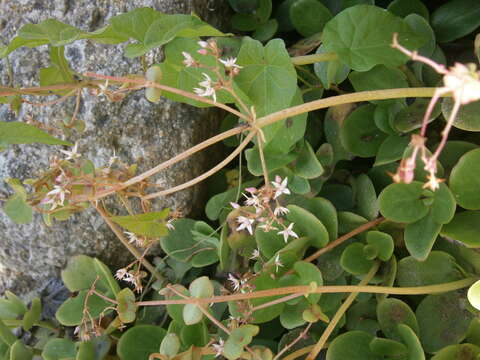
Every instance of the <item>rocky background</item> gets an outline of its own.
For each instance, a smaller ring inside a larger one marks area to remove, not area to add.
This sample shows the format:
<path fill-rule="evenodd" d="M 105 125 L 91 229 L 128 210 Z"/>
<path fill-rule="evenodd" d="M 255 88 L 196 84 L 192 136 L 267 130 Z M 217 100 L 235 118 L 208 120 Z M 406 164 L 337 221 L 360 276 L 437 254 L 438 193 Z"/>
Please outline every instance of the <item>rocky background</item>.
<path fill-rule="evenodd" d="M 201 110 L 185 105 L 162 101 L 158 104 L 151 104 L 144 98 L 143 91 L 139 91 L 116 103 L 90 95 L 84 91 L 79 116 L 86 124 L 86 131 L 79 136 L 79 152 L 99 166 L 106 164 L 114 151 L 123 162 L 139 164 L 139 171 L 148 169 L 209 137 L 217 131 L 220 114 L 214 110 Z M 33 294 L 43 289 L 49 293 L 56 287 L 59 272 L 71 255 L 84 254 L 97 256 L 111 266 L 119 266 L 130 261 L 131 257 L 92 208 L 65 221 L 47 228 L 38 214 L 30 225 L 16 225 L 0 211 L 0 293 L 8 289 L 22 295 Z M 17 0 L 0 0 L 0 30 L 4 44 L 11 40 L 21 26 L 27 23 L 37 23 L 51 17 L 89 31 L 95 30 L 105 25 L 110 17 L 144 6 L 168 13 L 196 13 L 204 20 L 222 29 L 222 19 L 227 19 L 228 5 L 222 0 Z M 65 54 L 72 68 L 79 72 L 89 71 L 117 75 L 141 72 L 140 62 L 122 57 L 122 45 L 101 45 L 82 40 L 66 47 Z M 47 167 L 49 157 L 57 154 L 60 147 L 40 146 L 13 146 L 0 154 L 0 179 L 9 177 L 23 179 L 33 177 Z M 16 86 L 38 86 L 38 70 L 49 65 L 47 45 L 35 49 L 21 48 L 9 55 Z M 30 117 L 44 124 L 54 124 L 72 115 L 75 102 L 71 99 L 61 104 L 43 108 L 24 106 L 18 118 L 4 105 L 0 105 L 0 121 L 24 120 Z M 201 173 L 211 166 L 215 157 L 205 152 L 161 173 L 155 180 L 166 188 L 182 183 Z M 202 204 L 201 189 L 197 187 L 157 200 L 160 207 L 170 207 L 187 214 Z M 9 79 L 5 60 L 0 60 L 0 83 L 7 84 Z M 147 62 L 151 63 L 161 61 L 161 53 L 148 54 Z M 0 196 L 9 196 L 9 188 L 0 180 Z M 69 141 L 78 140 L 74 135 Z"/>

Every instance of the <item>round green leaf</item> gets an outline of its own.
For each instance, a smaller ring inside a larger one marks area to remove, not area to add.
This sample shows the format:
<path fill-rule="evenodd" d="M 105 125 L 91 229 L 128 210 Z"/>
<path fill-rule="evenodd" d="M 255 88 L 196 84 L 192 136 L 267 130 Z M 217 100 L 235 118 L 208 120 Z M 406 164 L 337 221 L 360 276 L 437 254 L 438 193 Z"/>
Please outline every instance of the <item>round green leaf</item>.
<path fill-rule="evenodd" d="M 368 273 L 373 264 L 373 260 L 368 260 L 365 256 L 363 249 L 364 245 L 359 243 L 353 243 L 348 246 L 343 252 L 340 261 L 340 263 L 343 269 L 348 272 L 355 275 L 359 275 Z"/>
<path fill-rule="evenodd" d="M 423 261 L 419 261 L 411 256 L 403 258 L 398 262 L 397 279 L 399 286 L 404 287 L 408 287 L 432 285 L 459 280 L 463 278 L 462 274 L 459 270 L 454 257 L 442 251 L 431 251 L 427 258 Z"/>
<path fill-rule="evenodd" d="M 393 122 L 393 126 L 398 132 L 406 133 L 421 127 L 423 120 L 425 112 L 431 100 L 422 98 L 417 98 L 412 104 L 406 107 L 399 110 L 395 115 Z M 437 102 L 433 109 L 431 114 L 428 120 L 428 124 L 429 123 L 436 119 L 440 115 L 441 109 L 440 104 Z"/>
<path fill-rule="evenodd" d="M 400 342 L 394 340 L 383 338 L 374 338 L 369 345 L 371 350 L 374 354 L 388 358 L 404 358 L 407 353 L 407 347 Z"/>
<path fill-rule="evenodd" d="M 382 143 L 379 148 L 377 153 L 374 166 L 377 166 L 391 163 L 398 160 L 402 159 L 405 150 L 410 142 L 410 136 L 389 135 Z"/>
<path fill-rule="evenodd" d="M 371 351 L 369 345 L 373 338 L 373 335 L 367 333 L 362 331 L 350 331 L 336 337 L 331 343 L 328 348 L 326 356 L 326 360 L 344 360 L 348 359 L 365 360 L 379 360 L 383 359 L 383 356 L 378 356 Z"/>
<path fill-rule="evenodd" d="M 403 18 L 412 13 L 417 14 L 423 17 L 428 20 L 429 16 L 429 12 L 426 6 L 419 0 L 395 0 L 388 6 L 387 10 L 398 16 Z"/>
<path fill-rule="evenodd" d="M 290 7 L 298 0 L 283 0 L 277 7 L 275 13 L 275 17 L 278 22 L 280 32 L 286 32 L 294 30 L 293 24 L 292 23 L 290 19 Z"/>
<path fill-rule="evenodd" d="M 480 177 L 477 175 L 480 174 L 480 149 L 477 149 L 470 151 L 463 155 L 453 169 L 450 176 L 449 184 L 452 191 L 458 204 L 466 209 L 472 210 L 476 210 L 480 209 Z"/>
<path fill-rule="evenodd" d="M 385 218 L 397 222 L 412 223 L 422 218 L 427 214 L 429 209 L 422 200 L 423 184 L 419 182 L 415 181 L 409 184 L 401 183 L 395 183 L 388 186 L 380 193 L 379 197 L 380 211 Z"/>
<path fill-rule="evenodd" d="M 253 336 L 257 335 L 259 331 L 259 327 L 252 325 L 244 325 L 237 328 L 232 331 L 229 337 L 225 343 L 224 348 L 223 354 L 227 359 L 231 360 L 235 360 L 239 358 L 243 352 L 244 346 L 248 345 L 252 340 Z"/>
<path fill-rule="evenodd" d="M 480 247 L 480 211 L 466 211 L 456 214 L 451 222 L 443 226 L 441 230 L 441 234 L 450 238 L 460 241 L 469 247 L 475 248 Z"/>
<path fill-rule="evenodd" d="M 449 345 L 457 344 L 465 338 L 470 322 L 475 316 L 467 307 L 467 302 L 464 291 L 454 291 L 436 295 L 429 295 L 423 299 L 416 309 L 416 315 L 420 329 L 420 337 L 424 350 L 429 353 L 434 353 Z"/>
<path fill-rule="evenodd" d="M 74 358 L 76 354 L 75 344 L 71 340 L 65 339 L 56 338 L 50 340 L 46 343 L 44 347 L 41 355 L 44 360 L 59 360 L 69 358 Z"/>
<path fill-rule="evenodd" d="M 180 350 L 180 340 L 177 335 L 178 334 L 170 333 L 172 334 L 167 334 L 163 339 L 161 344 L 160 345 L 160 354 L 170 357 L 177 355 L 179 350 Z"/>
<path fill-rule="evenodd" d="M 158 326 L 148 325 L 138 325 L 127 330 L 121 337 L 117 346 L 117 355 L 123 360 L 149 360 L 149 355 L 153 353 L 158 353 L 163 339 L 167 332 L 162 328 Z"/>
<path fill-rule="evenodd" d="M 314 71 L 316 75 L 320 80 L 325 89 L 329 89 L 332 84 L 336 85 L 342 83 L 347 77 L 350 71 L 350 69 L 347 65 L 343 64 L 340 60 L 336 59 L 331 61 L 325 61 L 314 63 Z M 327 52 L 323 44 L 318 47 L 315 53 L 318 54 L 322 54 Z"/>
<path fill-rule="evenodd" d="M 289 212 L 287 215 L 287 219 L 295 224 L 292 230 L 296 232 L 299 237 L 306 236 L 311 239 L 310 240 L 313 246 L 320 248 L 325 246 L 329 240 L 329 236 L 327 231 L 325 227 L 319 219 L 315 217 L 312 213 L 298 206 L 294 205 L 288 205 Z"/>
<path fill-rule="evenodd" d="M 298 0 L 290 6 L 290 20 L 297 31 L 304 37 L 308 37 L 322 31 L 325 25 L 332 17 L 331 12 L 320 1 L 314 0 Z"/>
<path fill-rule="evenodd" d="M 265 23 L 258 26 L 252 36 L 255 39 L 262 42 L 265 42 L 269 40 L 274 36 L 278 29 L 278 23 L 275 19 L 271 19 Z"/>
<path fill-rule="evenodd" d="M 303 311 L 309 307 L 309 303 L 305 299 L 301 299 L 299 303 L 292 305 L 286 305 L 283 311 L 280 315 L 280 322 L 283 327 L 287 329 L 293 329 L 302 325 L 306 322 L 303 316 Z"/>
<path fill-rule="evenodd" d="M 10 360 L 31 360 L 33 357 L 33 350 L 30 346 L 26 346 L 19 338 L 10 348 Z"/>
<path fill-rule="evenodd" d="M 353 304 L 348 310 L 346 316 L 346 328 L 349 330 L 359 330 L 367 332 L 373 335 L 375 335 L 380 329 L 378 322 L 376 320 L 376 303 L 372 298 L 371 300 L 362 302 L 359 301 Z"/>
<path fill-rule="evenodd" d="M 116 295 L 116 299 L 118 303 L 117 312 L 118 310 L 118 315 L 122 323 L 129 323 L 134 321 L 136 317 L 137 307 L 135 300 L 135 296 L 133 292 L 128 288 L 124 288 Z"/>
<path fill-rule="evenodd" d="M 213 284 L 209 279 L 207 276 L 203 276 L 196 279 L 190 284 L 189 289 L 191 296 L 198 298 L 208 298 L 214 296 L 214 289 Z"/>
<path fill-rule="evenodd" d="M 381 64 L 391 67 L 399 66 L 407 61 L 407 57 L 397 50 L 390 47 L 394 33 L 399 33 L 399 42 L 404 46 L 410 49 L 418 48 L 424 40 L 417 36 L 403 20 L 379 7 L 368 5 L 359 5 L 348 8 L 335 16 L 324 28 L 322 39 L 327 51 L 336 53 L 341 61 L 357 71 L 367 71 L 376 65 Z"/>
<path fill-rule="evenodd" d="M 470 303 L 470 304 L 478 310 L 480 310 L 480 280 L 471 285 L 471 286 L 468 291 L 467 296 Z"/>
<path fill-rule="evenodd" d="M 480 101 L 476 101 L 471 103 L 461 106 L 457 114 L 453 123 L 453 126 L 463 130 L 476 132 L 480 131 Z M 442 100 L 442 112 L 446 120 L 450 117 L 451 112 L 453 108 L 454 102 L 452 98 L 449 97 Z"/>
<path fill-rule="evenodd" d="M 373 184 L 370 178 L 364 174 L 360 174 L 355 180 L 355 191 L 357 207 L 357 213 L 362 216 L 369 220 L 374 220 L 378 215 L 379 209 L 377 197 L 375 189 Z"/>
<path fill-rule="evenodd" d="M 439 42 L 449 42 L 455 40 L 468 34 L 477 28 L 480 24 L 480 9 L 476 0 L 452 0 L 437 8 L 433 13 L 431 17 L 431 22 Z"/>
<path fill-rule="evenodd" d="M 321 164 L 317 158 L 310 144 L 306 141 L 302 143 L 301 148 L 298 156 L 292 168 L 293 173 L 296 175 L 306 179 L 311 179 L 316 178 L 320 176 L 325 172 Z"/>
<path fill-rule="evenodd" d="M 228 0 L 229 3 L 235 12 L 249 14 L 251 14 L 258 8 L 259 2 L 258 0 Z"/>
<path fill-rule="evenodd" d="M 394 242 L 392 236 L 386 233 L 378 231 L 369 231 L 367 234 L 367 243 L 373 246 L 377 250 L 378 254 L 378 258 L 383 261 L 388 261 L 391 257 L 393 253 L 394 247 Z"/>
<path fill-rule="evenodd" d="M 375 126 L 374 115 L 375 106 L 371 104 L 360 107 L 353 111 L 345 120 L 341 129 L 340 135 L 343 146 L 350 152 L 360 157 L 370 157 L 375 156 L 381 144 L 387 136 Z"/>
<path fill-rule="evenodd" d="M 284 307 L 284 303 L 280 303 L 266 308 L 255 311 L 252 315 L 253 319 L 253 323 L 263 323 L 271 320 L 277 317 L 283 311 Z M 263 274 L 255 278 L 251 283 L 255 287 L 256 291 L 270 289 L 278 287 L 278 282 L 270 277 L 268 273 L 264 272 Z M 268 297 L 256 299 L 252 299 L 251 302 L 253 306 L 257 306 L 270 301 L 274 300 L 278 298 L 278 296 L 274 297 Z"/>
<path fill-rule="evenodd" d="M 187 325 L 182 327 L 180 332 L 180 336 L 181 344 L 185 347 L 196 346 L 200 346 L 198 347 L 204 346 L 208 343 L 209 339 L 208 330 L 204 320 L 198 323 L 193 325 Z"/>
<path fill-rule="evenodd" d="M 472 344 L 461 344 L 455 345 L 448 346 L 442 349 L 431 358 L 431 360 L 477 360 L 480 356 L 480 347 Z"/>
<path fill-rule="evenodd" d="M 433 192 L 433 199 L 434 201 L 431 207 L 431 215 L 435 221 L 441 224 L 445 224 L 450 222 L 453 218 L 455 214 L 456 206 L 455 198 L 449 188 L 443 183 L 441 183 L 439 189 Z"/>
<path fill-rule="evenodd" d="M 201 310 L 199 309 L 197 305 L 193 304 L 186 304 L 183 309 L 183 319 L 185 323 L 185 324 L 190 325 L 196 324 L 200 322 L 203 318 L 203 314 Z"/>
<path fill-rule="evenodd" d="M 318 286 L 323 286 L 323 280 L 322 275 L 319 269 L 314 265 L 310 263 L 302 261 L 299 261 L 294 264 L 294 269 L 300 280 L 299 285 L 309 285 L 314 283 Z M 311 304 L 317 303 L 320 298 L 320 294 L 310 294 L 307 298 Z"/>
<path fill-rule="evenodd" d="M 450 174 L 451 170 L 462 156 L 469 151 L 477 148 L 477 145 L 466 141 L 453 140 L 446 142 L 445 146 L 440 154 L 439 159 L 440 162 L 444 168 L 446 174 Z"/>
<path fill-rule="evenodd" d="M 442 225 L 436 221 L 433 215 L 433 211 L 426 216 L 415 222 L 407 224 L 404 234 L 404 240 L 408 251 L 416 260 L 422 261 L 427 258 L 441 229 Z"/>
<path fill-rule="evenodd" d="M 419 340 L 415 332 L 408 326 L 404 324 L 398 324 L 397 327 L 398 332 L 402 338 L 404 344 L 406 344 L 408 351 L 408 359 L 413 360 L 425 360 L 425 354 L 423 350 Z"/>
<path fill-rule="evenodd" d="M 418 334 L 419 332 L 419 327 L 414 313 L 406 303 L 396 298 L 387 298 L 378 303 L 376 313 L 377 311 L 377 317 L 381 330 L 388 338 L 399 341 L 402 341 L 402 337 L 398 329 L 398 324 L 406 324 Z"/>
<path fill-rule="evenodd" d="M 68 326 L 77 326 L 82 322 L 84 305 L 85 305 L 85 300 L 88 290 L 82 290 L 74 297 L 68 298 L 58 309 L 55 315 L 57 320 L 63 325 Z M 90 314 L 93 318 L 97 318 L 107 307 L 111 307 L 111 303 L 106 301 L 95 295 L 93 295 L 88 298 L 87 304 Z M 108 292 L 106 296 L 111 296 Z"/>

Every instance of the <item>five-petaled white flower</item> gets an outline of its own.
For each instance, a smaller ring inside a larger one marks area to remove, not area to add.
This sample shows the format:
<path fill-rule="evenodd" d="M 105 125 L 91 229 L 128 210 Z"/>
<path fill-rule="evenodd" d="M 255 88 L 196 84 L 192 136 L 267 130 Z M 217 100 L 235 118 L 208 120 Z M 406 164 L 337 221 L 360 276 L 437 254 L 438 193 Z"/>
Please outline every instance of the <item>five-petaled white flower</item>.
<path fill-rule="evenodd" d="M 73 160 L 82 156 L 77 152 L 78 148 L 78 143 L 75 143 L 74 147 L 73 147 L 72 151 L 62 150 L 59 151 L 63 153 L 66 155 L 67 155 L 66 160 Z"/>
<path fill-rule="evenodd" d="M 199 83 L 199 86 L 203 87 L 201 88 L 195 88 L 193 89 L 196 94 L 200 96 L 205 97 L 212 96 L 213 98 L 214 103 L 216 103 L 216 94 L 215 90 L 212 86 L 212 80 L 208 74 L 204 73 L 201 74 L 204 76 L 205 80 Z"/>
<path fill-rule="evenodd" d="M 175 230 L 175 227 L 173 223 L 174 219 L 171 219 L 167 221 L 166 226 L 168 229 L 172 231 Z"/>
<path fill-rule="evenodd" d="M 49 209 L 51 210 L 55 209 L 58 205 L 63 206 L 65 201 L 65 197 L 67 193 L 70 193 L 70 191 L 61 186 L 57 185 L 54 185 L 54 189 L 47 193 L 46 196 L 42 201 L 43 204 L 47 204 L 51 203 L 52 205 L 53 206 Z"/>
<path fill-rule="evenodd" d="M 182 54 L 184 57 L 183 64 L 187 67 L 191 67 L 197 64 L 195 60 L 190 54 L 186 52 L 182 52 Z"/>
<path fill-rule="evenodd" d="M 278 272 L 279 267 L 283 267 L 283 265 L 280 260 L 280 254 L 277 254 L 275 258 L 274 263 L 276 268 L 276 272 Z"/>
<path fill-rule="evenodd" d="M 225 59 L 227 60 L 219 59 L 219 61 L 228 69 L 232 69 L 234 68 L 239 69 L 243 68 L 243 67 L 236 64 L 237 58 L 233 58 L 234 57 L 230 58 Z"/>
<path fill-rule="evenodd" d="M 253 260 L 258 258 L 260 257 L 260 253 L 258 249 L 254 249 L 252 253 L 250 258 L 249 259 Z"/>
<path fill-rule="evenodd" d="M 231 282 L 233 287 L 234 292 L 235 291 L 238 291 L 240 288 L 241 283 L 240 282 L 236 277 L 231 274 L 229 274 L 227 280 Z"/>
<path fill-rule="evenodd" d="M 289 213 L 289 209 L 285 207 L 279 206 L 277 206 L 274 211 L 274 215 L 277 216 L 281 216 L 286 214 Z"/>
<path fill-rule="evenodd" d="M 283 194 L 287 194 L 288 195 L 292 192 L 287 188 L 288 178 L 286 177 L 282 180 L 280 176 L 277 175 L 274 181 L 271 182 L 275 189 L 275 193 L 273 198 L 276 199 Z"/>
<path fill-rule="evenodd" d="M 134 233 L 125 231 L 125 236 L 126 234 L 129 240 L 129 243 L 140 243 L 140 242 L 136 234 Z"/>
<path fill-rule="evenodd" d="M 285 243 L 286 242 L 288 241 L 288 237 L 291 236 L 295 238 L 298 238 L 298 236 L 292 229 L 294 225 L 294 223 L 290 223 L 290 225 L 282 231 L 280 231 L 276 234 L 283 235 Z"/>
<path fill-rule="evenodd" d="M 224 340 L 221 338 L 219 338 L 218 344 L 214 343 L 213 342 L 212 346 L 215 352 L 215 358 L 222 355 L 224 348 Z"/>
<path fill-rule="evenodd" d="M 209 46 L 208 42 L 204 41 L 198 41 L 198 45 L 203 48 L 208 48 Z"/>
<path fill-rule="evenodd" d="M 115 275 L 115 279 L 116 278 L 119 280 L 121 280 L 127 275 L 128 271 L 124 268 L 120 268 L 122 269 L 118 269 Z"/>
<path fill-rule="evenodd" d="M 253 219 L 248 218 L 244 216 L 238 216 L 236 220 L 240 225 L 235 229 L 238 231 L 245 229 L 251 234 L 249 235 L 253 235 L 253 231 L 252 224 L 253 224 L 255 220 Z"/>

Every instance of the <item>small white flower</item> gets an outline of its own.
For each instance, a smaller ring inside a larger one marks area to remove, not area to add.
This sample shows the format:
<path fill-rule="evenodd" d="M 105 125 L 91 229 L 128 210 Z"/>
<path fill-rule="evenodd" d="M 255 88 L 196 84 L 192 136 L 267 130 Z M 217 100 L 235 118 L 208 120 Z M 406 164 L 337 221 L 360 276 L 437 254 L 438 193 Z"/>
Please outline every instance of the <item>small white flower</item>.
<path fill-rule="evenodd" d="M 113 153 L 113 155 L 109 158 L 108 165 L 109 169 L 115 162 L 119 159 L 117 155 L 116 157 L 116 152 L 114 148 Z"/>
<path fill-rule="evenodd" d="M 216 104 L 216 94 L 215 90 L 212 86 L 212 80 L 208 74 L 204 73 L 202 75 L 204 76 L 205 80 L 200 82 L 199 86 L 203 88 L 195 88 L 193 89 L 196 94 L 200 96 L 205 97 L 212 96 L 213 100 Z"/>
<path fill-rule="evenodd" d="M 204 41 L 198 41 L 198 45 L 203 48 L 208 48 L 209 46 L 208 42 Z"/>
<path fill-rule="evenodd" d="M 274 211 L 274 215 L 277 216 L 281 216 L 286 214 L 289 213 L 289 209 L 281 206 L 277 206 Z"/>
<path fill-rule="evenodd" d="M 65 198 L 66 194 L 70 193 L 70 191 L 58 185 L 54 185 L 54 189 L 47 193 L 45 198 L 42 200 L 42 204 L 52 204 L 52 207 L 49 209 L 52 210 L 59 206 L 63 206 L 65 201 Z"/>
<path fill-rule="evenodd" d="M 218 342 L 218 344 L 214 343 L 213 342 L 212 346 L 215 352 L 215 358 L 222 355 L 224 348 L 224 341 L 221 337 Z"/>
<path fill-rule="evenodd" d="M 268 222 L 266 223 L 264 223 L 258 226 L 258 228 L 262 229 L 264 232 L 268 232 L 272 230 L 278 230 L 278 228 L 277 228 L 270 223 Z"/>
<path fill-rule="evenodd" d="M 282 181 L 281 177 L 277 175 L 274 181 L 271 182 L 275 189 L 274 199 L 276 199 L 283 194 L 284 194 L 290 195 L 290 191 L 287 187 L 288 179 L 286 176 Z"/>
<path fill-rule="evenodd" d="M 138 239 L 137 235 L 131 232 L 126 232 L 125 230 L 125 236 L 126 234 L 129 240 L 129 243 L 140 243 L 139 239 Z"/>
<path fill-rule="evenodd" d="M 246 194 L 242 194 L 245 196 L 246 200 L 244 201 L 245 205 L 249 206 L 253 206 L 256 208 L 261 207 L 261 202 L 257 195 L 252 194 L 251 198 L 250 196 L 249 198 Z"/>
<path fill-rule="evenodd" d="M 126 269 L 124 268 L 120 268 L 122 269 L 118 269 L 115 275 L 115 278 L 119 280 L 122 280 L 126 275 L 128 273 Z"/>
<path fill-rule="evenodd" d="M 237 58 L 228 58 L 225 60 L 219 59 L 219 60 L 225 67 L 229 69 L 233 69 L 234 68 L 239 69 L 243 68 L 243 67 L 236 64 Z"/>
<path fill-rule="evenodd" d="M 188 53 L 186 52 L 182 52 L 182 54 L 184 57 L 183 64 L 187 67 L 191 67 L 195 65 L 196 63 L 195 59 Z"/>
<path fill-rule="evenodd" d="M 260 257 L 260 253 L 258 249 L 254 249 L 250 258 L 249 259 L 253 260 L 258 258 Z"/>
<path fill-rule="evenodd" d="M 234 292 L 235 291 L 238 291 L 240 288 L 241 283 L 240 282 L 236 277 L 231 274 L 229 274 L 227 280 L 231 282 L 233 287 Z"/>
<path fill-rule="evenodd" d="M 73 160 L 77 158 L 81 157 L 81 153 L 80 155 L 77 151 L 78 147 L 78 143 L 75 143 L 74 147 L 73 147 L 72 151 L 61 150 L 59 151 L 66 155 L 67 155 L 66 160 Z"/>
<path fill-rule="evenodd" d="M 279 267 L 283 267 L 283 265 L 280 260 L 280 254 L 277 254 L 275 258 L 274 263 L 276 268 L 276 272 L 278 272 Z"/>
<path fill-rule="evenodd" d="M 167 221 L 166 226 L 168 229 L 172 231 L 175 230 L 175 226 L 173 224 L 174 219 L 171 219 Z"/>
<path fill-rule="evenodd" d="M 283 235 L 285 243 L 286 242 L 288 242 L 288 237 L 291 236 L 295 238 L 298 238 L 298 236 L 292 229 L 294 225 L 294 223 L 290 223 L 290 225 L 282 231 L 280 231 L 276 234 Z"/>
<path fill-rule="evenodd" d="M 253 235 L 253 231 L 252 224 L 254 223 L 254 219 L 251 219 L 244 216 L 240 216 L 235 220 L 240 224 L 236 229 L 236 231 L 240 231 L 244 229 L 248 229 L 246 230 L 251 234 L 249 235 Z"/>

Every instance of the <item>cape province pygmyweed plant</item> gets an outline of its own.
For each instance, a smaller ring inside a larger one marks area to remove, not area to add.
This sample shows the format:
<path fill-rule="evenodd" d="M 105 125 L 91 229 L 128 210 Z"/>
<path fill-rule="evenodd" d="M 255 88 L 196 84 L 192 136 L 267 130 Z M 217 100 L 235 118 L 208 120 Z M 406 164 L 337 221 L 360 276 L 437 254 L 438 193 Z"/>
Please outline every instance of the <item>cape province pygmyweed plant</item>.
<path fill-rule="evenodd" d="M 420 1 L 348 1 L 288 0 L 272 5 L 271 0 L 228 0 L 235 12 L 231 26 L 254 36 L 236 37 L 216 30 L 193 15 L 167 15 L 145 7 L 110 18 L 108 26 L 89 33 L 53 19 L 25 25 L 0 52 L 6 63 L 19 47 L 49 46 L 52 67 L 40 70 L 40 86 L 25 88 L 1 85 L 0 100 L 17 113 L 24 102 L 37 106 L 56 106 L 73 96 L 76 100 L 69 122 L 0 122 L 0 146 L 31 143 L 68 146 L 53 153 L 49 167 L 36 179 L 5 179 L 14 192 L 3 204 L 3 211 L 16 223 L 30 223 L 33 211 L 40 212 L 48 226 L 92 206 L 137 260 L 114 274 L 99 260 L 84 255 L 71 258 L 61 275 L 66 287 L 74 294 L 59 307 L 55 319 L 41 319 L 41 299 L 35 298 L 28 307 L 10 291 L 0 302 L 0 359 L 78 359 L 171 360 L 210 359 L 216 357 L 271 360 L 304 358 L 349 359 L 477 359 L 480 355 L 480 286 L 479 279 L 480 167 L 480 89 L 479 74 L 474 63 L 447 65 L 442 48 L 462 37 L 478 57 L 480 37 L 473 43 L 471 34 L 480 24 L 479 6 L 476 1 L 452 0 L 433 10 Z M 79 109 L 82 96 L 93 95 L 118 101 L 143 88 L 148 101 L 158 102 L 162 97 L 200 107 L 215 106 L 227 112 L 221 133 L 142 173 L 115 155 L 101 168 L 81 155 L 77 140 L 85 126 Z M 145 74 L 80 74 L 70 67 L 64 55 L 65 45 L 82 39 L 113 46 L 133 39 L 124 49 L 125 57 L 145 59 L 147 51 L 164 46 L 164 61 L 145 66 Z M 214 168 L 187 182 L 168 189 L 159 189 L 153 178 L 160 171 L 221 140 L 235 149 Z M 205 222 L 182 218 L 179 210 L 152 211 L 154 200 L 194 185 L 210 177 L 225 185 L 220 193 L 212 194 L 205 208 Z M 104 200 L 114 196 L 125 209 L 125 215 L 113 217 Z M 287 48 L 282 39 L 269 40 L 277 33 L 295 34 L 305 37 Z M 11 329 L 20 327 L 34 337 L 26 344 Z M 148 251 L 159 243 L 165 257 L 149 258 Z M 47 132 L 58 127 L 70 142 L 55 138 Z"/>

